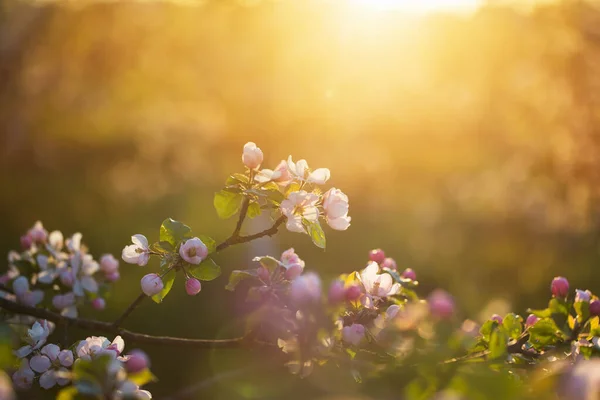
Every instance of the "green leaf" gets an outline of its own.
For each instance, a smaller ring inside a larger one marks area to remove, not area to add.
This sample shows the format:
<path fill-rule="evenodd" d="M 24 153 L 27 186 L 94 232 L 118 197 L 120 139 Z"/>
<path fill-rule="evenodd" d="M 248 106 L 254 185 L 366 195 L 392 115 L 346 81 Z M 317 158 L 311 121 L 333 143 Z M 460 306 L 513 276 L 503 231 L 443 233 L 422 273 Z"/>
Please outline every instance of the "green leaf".
<path fill-rule="evenodd" d="M 480 329 L 480 333 L 485 341 L 488 342 L 491 340 L 491 335 L 494 330 L 499 326 L 498 322 L 494 320 L 488 320 L 482 325 Z"/>
<path fill-rule="evenodd" d="M 151 245 L 150 244 L 150 249 L 153 251 L 161 253 L 171 253 L 175 251 L 175 250 L 172 244 L 166 241 L 159 241 L 161 242 L 156 242 Z"/>
<path fill-rule="evenodd" d="M 538 317 L 541 318 L 547 318 L 551 316 L 552 315 L 552 311 L 548 308 L 544 309 L 529 309 L 531 308 L 527 309 L 527 312 L 533 314 Z"/>
<path fill-rule="evenodd" d="M 153 296 L 152 295 L 152 300 L 156 302 L 157 303 L 161 303 L 168 294 L 170 291 L 173 285 L 175 279 L 176 273 L 174 269 L 170 271 L 162 278 L 164 286 L 163 290 L 159 293 Z"/>
<path fill-rule="evenodd" d="M 557 343 L 560 340 L 559 329 L 556 325 L 553 319 L 549 318 L 545 318 L 539 320 L 536 324 L 530 327 L 529 330 L 530 335 L 529 342 L 537 349 L 550 345 Z"/>
<path fill-rule="evenodd" d="M 166 218 L 163 222 L 160 229 L 160 242 L 166 242 L 170 244 L 173 248 L 177 247 L 178 243 L 185 239 L 192 237 L 192 232 L 190 227 L 178 221 L 176 221 L 170 218 Z"/>
<path fill-rule="evenodd" d="M 241 282 L 247 279 L 253 278 L 257 278 L 257 274 L 256 270 L 235 270 L 230 273 L 229 282 L 225 288 L 225 289 L 230 291 L 234 291 L 237 285 Z"/>
<path fill-rule="evenodd" d="M 255 217 L 260 215 L 261 214 L 261 210 L 260 206 L 257 201 L 254 201 L 250 202 L 247 213 L 247 216 L 250 218 L 255 218 Z"/>
<path fill-rule="evenodd" d="M 255 257 L 252 261 L 258 262 L 264 267 L 268 269 L 270 273 L 273 273 L 276 269 L 280 267 L 281 265 L 279 261 L 273 257 L 269 256 L 264 256 L 260 257 Z"/>
<path fill-rule="evenodd" d="M 198 238 L 207 246 L 209 254 L 214 253 L 216 250 L 216 241 L 210 237 L 206 235 L 198 235 Z"/>
<path fill-rule="evenodd" d="M 139 386 L 142 386 L 150 382 L 154 382 L 158 380 L 147 367 L 145 369 L 139 372 L 132 374 L 127 375 L 127 379 L 132 381 L 134 383 Z"/>
<path fill-rule="evenodd" d="M 228 177 L 226 181 L 226 185 L 231 186 L 229 185 L 234 185 L 242 183 L 244 185 L 249 183 L 249 177 L 244 174 L 238 173 L 234 173 Z"/>
<path fill-rule="evenodd" d="M 552 298 L 549 303 L 549 308 L 552 314 L 568 315 L 569 313 L 569 308 L 567 303 L 566 300 L 562 299 Z"/>
<path fill-rule="evenodd" d="M 507 352 L 507 343 L 508 339 L 506 331 L 502 328 L 498 328 L 493 330 L 490 337 L 489 350 L 490 350 L 489 359 L 497 359 L 505 356 Z"/>
<path fill-rule="evenodd" d="M 196 278 L 203 281 L 210 281 L 216 278 L 221 275 L 221 269 L 211 258 L 207 258 L 197 265 L 192 266 L 188 271 Z"/>
<path fill-rule="evenodd" d="M 589 308 L 589 302 L 576 301 L 573 305 L 578 317 L 579 322 L 587 321 L 590 315 Z"/>
<path fill-rule="evenodd" d="M 523 318 L 517 314 L 511 313 L 505 316 L 503 320 L 503 326 L 506 331 L 511 338 L 516 339 L 521 335 L 522 331 Z"/>
<path fill-rule="evenodd" d="M 77 399 L 78 391 L 76 387 L 74 386 L 70 386 L 60 390 L 60 391 L 57 395 L 56 400 L 73 400 Z"/>
<path fill-rule="evenodd" d="M 324 232 L 318 220 L 316 221 L 310 221 L 303 219 L 303 223 L 307 230 L 309 235 L 316 246 L 323 249 L 326 247 L 326 240 Z"/>
<path fill-rule="evenodd" d="M 224 190 L 215 193 L 214 199 L 213 203 L 219 217 L 225 219 L 229 218 L 234 215 L 239 211 L 243 199 L 243 195 L 239 193 L 234 193 Z"/>

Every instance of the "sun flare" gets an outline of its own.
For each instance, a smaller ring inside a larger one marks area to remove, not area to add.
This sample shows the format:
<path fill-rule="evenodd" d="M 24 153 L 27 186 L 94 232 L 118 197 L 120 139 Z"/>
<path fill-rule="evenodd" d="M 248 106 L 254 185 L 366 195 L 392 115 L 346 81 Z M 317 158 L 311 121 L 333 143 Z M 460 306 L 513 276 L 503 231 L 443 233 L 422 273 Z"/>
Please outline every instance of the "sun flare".
<path fill-rule="evenodd" d="M 436 11 L 465 12 L 474 11 L 480 4 L 480 0 L 349 0 L 360 6 L 378 10 L 395 10 L 404 12 L 419 13 L 424 13 Z"/>

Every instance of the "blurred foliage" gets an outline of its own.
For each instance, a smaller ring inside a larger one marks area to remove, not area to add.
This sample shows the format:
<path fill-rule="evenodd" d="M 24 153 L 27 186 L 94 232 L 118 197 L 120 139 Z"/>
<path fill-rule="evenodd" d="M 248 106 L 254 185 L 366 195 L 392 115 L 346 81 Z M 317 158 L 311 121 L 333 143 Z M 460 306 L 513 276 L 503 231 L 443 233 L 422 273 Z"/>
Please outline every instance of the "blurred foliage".
<path fill-rule="evenodd" d="M 600 10 L 594 2 L 571 0 L 552 2 L 524 11 L 490 3 L 471 15 L 432 14 L 419 19 L 396 12 L 369 12 L 343 3 L 322 0 L 161 2 L 36 3 L 10 0 L 0 2 L 0 215 L 0 251 L 18 247 L 18 237 L 38 219 L 68 234 L 81 229 L 85 242 L 98 251 L 118 254 L 134 232 L 158 239 L 158 225 L 166 216 L 175 218 L 220 241 L 229 235 L 234 222 L 220 223 L 212 208 L 213 193 L 234 168 L 241 170 L 241 146 L 251 139 L 263 149 L 270 169 L 289 154 L 332 170 L 332 183 L 350 195 L 352 226 L 347 232 L 329 233 L 327 253 L 314 248 L 307 237 L 288 233 L 229 250 L 215 257 L 225 276 L 204 285 L 199 297 L 188 298 L 180 286 L 160 307 L 149 302 L 133 314 L 126 327 L 150 333 L 200 337 L 232 336 L 239 327 L 226 325 L 239 313 L 239 300 L 223 291 L 229 270 L 248 268 L 254 255 L 275 254 L 292 245 L 312 269 L 332 275 L 360 268 L 368 249 L 381 246 L 400 266 L 416 269 L 424 293 L 441 286 L 455 294 L 465 314 L 476 319 L 483 303 L 486 313 L 506 311 L 506 301 L 518 312 L 546 297 L 552 276 L 565 274 L 575 287 L 595 289 L 600 283 L 594 272 L 599 261 L 600 133 Z M 149 349 L 156 375 L 169 385 L 149 389 L 157 395 L 218 370 L 211 353 L 191 354 L 181 349 Z M 125 265 L 104 316 L 112 320 L 139 292 L 139 279 L 147 270 Z M 228 385 L 213 398 L 259 397 L 259 380 Z M 274 398 L 306 385 L 283 375 Z M 257 218 L 245 228 L 248 233 L 269 224 Z M 309 381 L 316 392 L 327 392 L 326 383 Z"/>

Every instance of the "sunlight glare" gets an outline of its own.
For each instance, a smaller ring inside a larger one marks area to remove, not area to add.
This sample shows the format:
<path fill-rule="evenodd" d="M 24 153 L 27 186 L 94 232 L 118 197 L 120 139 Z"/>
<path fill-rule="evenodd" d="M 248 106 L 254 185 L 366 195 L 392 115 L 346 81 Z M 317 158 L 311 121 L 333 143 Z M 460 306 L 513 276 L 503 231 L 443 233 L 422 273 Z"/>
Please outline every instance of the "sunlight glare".
<path fill-rule="evenodd" d="M 413 13 L 426 13 L 439 11 L 446 12 L 471 12 L 477 9 L 481 2 L 480 0 L 349 0 L 357 5 L 367 7 L 376 10 L 392 10 Z"/>

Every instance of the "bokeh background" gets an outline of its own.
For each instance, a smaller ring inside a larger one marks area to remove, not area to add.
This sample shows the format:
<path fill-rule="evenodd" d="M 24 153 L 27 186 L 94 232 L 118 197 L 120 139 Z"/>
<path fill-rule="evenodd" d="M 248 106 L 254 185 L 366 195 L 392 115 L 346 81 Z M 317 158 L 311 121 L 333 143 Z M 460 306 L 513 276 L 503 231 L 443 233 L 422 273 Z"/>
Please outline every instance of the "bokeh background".
<path fill-rule="evenodd" d="M 265 0 L 54 2 L 0 1 L 0 252 L 18 248 L 20 236 L 37 220 L 68 235 L 80 230 L 95 256 L 110 252 L 118 256 L 134 232 L 156 239 L 161 221 L 168 216 L 186 222 L 196 231 L 223 241 L 232 230 L 234 221 L 219 221 L 212 207 L 212 196 L 231 172 L 243 170 L 240 159 L 243 143 L 254 140 L 265 152 L 265 166 L 272 167 L 289 155 L 332 170 L 331 184 L 350 195 L 352 226 L 347 232 L 328 231 L 327 251 L 316 249 L 307 236 L 288 233 L 229 249 L 216 257 L 225 273 L 218 280 L 205 284 L 199 297 L 188 298 L 180 281 L 160 307 L 148 301 L 129 318 L 126 328 L 155 334 L 207 338 L 239 334 L 240 296 L 223 291 L 229 271 L 250 266 L 253 255 L 276 254 L 293 245 L 309 267 L 328 277 L 365 266 L 368 249 L 380 246 L 403 267 L 412 267 L 418 274 L 421 295 L 439 286 L 454 293 L 463 316 L 481 321 L 493 313 L 544 306 L 552 277 L 565 274 L 574 287 L 600 290 L 600 204 L 600 8 L 595 1 L 491 1 L 468 7 L 438 6 L 428 10 L 397 7 L 393 0 Z M 248 365 L 253 372 L 198 394 L 199 399 L 327 397 L 332 384 L 316 377 L 301 382 L 280 369 L 263 371 L 264 354 L 246 351 L 193 351 L 146 346 L 160 383 L 148 386 L 158 399 L 233 366 Z M 139 278 L 157 266 L 140 267 L 123 264 L 114 293 L 100 319 L 112 320 L 139 294 Z M 255 220 L 245 226 L 248 233 L 269 225 L 269 220 Z M 339 390 L 343 377 L 330 378 Z M 352 382 L 343 390 L 358 391 Z"/>

